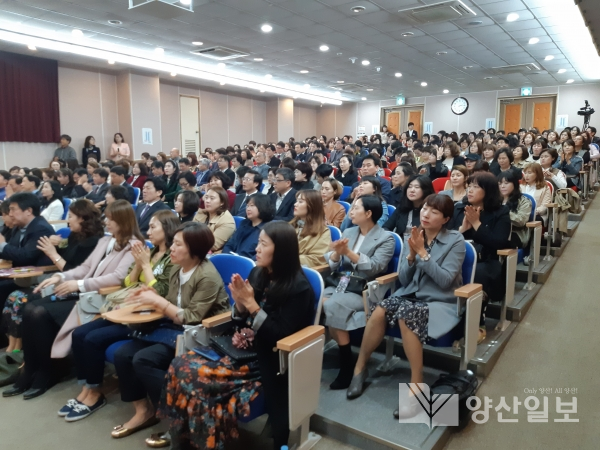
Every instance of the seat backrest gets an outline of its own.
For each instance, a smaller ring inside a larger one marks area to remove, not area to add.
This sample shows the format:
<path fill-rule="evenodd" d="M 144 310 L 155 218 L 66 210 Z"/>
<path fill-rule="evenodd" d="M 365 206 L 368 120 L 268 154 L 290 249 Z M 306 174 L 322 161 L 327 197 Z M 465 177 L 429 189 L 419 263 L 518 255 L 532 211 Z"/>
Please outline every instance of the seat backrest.
<path fill-rule="evenodd" d="M 137 205 L 139 202 L 139 200 L 141 192 L 140 188 L 134 187 L 133 188 L 135 194 L 135 198 L 134 205 Z"/>
<path fill-rule="evenodd" d="M 393 236 L 395 242 L 395 246 L 393 255 L 388 265 L 387 273 L 391 273 L 398 272 L 400 263 L 400 259 L 402 252 L 402 241 L 399 235 L 393 232 L 389 231 L 387 232 Z"/>
<path fill-rule="evenodd" d="M 145 240 L 146 245 L 149 249 L 153 249 L 154 247 L 154 246 L 150 240 Z"/>
<path fill-rule="evenodd" d="M 343 201 L 339 201 L 338 199 L 338 203 L 342 205 L 344 208 L 346 212 L 347 215 L 351 207 L 350 203 Z"/>
<path fill-rule="evenodd" d="M 313 325 L 317 325 L 319 324 L 322 306 L 322 302 L 324 287 L 324 283 L 322 278 L 320 274 L 316 270 L 306 267 L 302 267 L 303 270 L 314 292 L 315 296 L 315 302 L 314 309 L 315 313 Z"/>
<path fill-rule="evenodd" d="M 388 168 L 383 168 L 384 174 L 387 177 L 391 177 L 391 173 L 392 173 L 390 169 Z"/>
<path fill-rule="evenodd" d="M 532 207 L 530 215 L 528 221 L 534 221 L 535 219 L 536 202 L 534 198 L 530 195 L 525 193 L 523 194 L 521 194 L 530 200 Z"/>
<path fill-rule="evenodd" d="M 64 227 L 57 230 L 56 229 L 56 234 L 60 236 L 60 237 L 64 239 L 68 238 L 71 232 L 71 229 L 67 227 Z"/>
<path fill-rule="evenodd" d="M 68 216 L 69 210 L 69 208 L 73 200 L 68 198 L 63 198 L 64 212 L 62 217 L 61 220 L 66 220 Z"/>
<path fill-rule="evenodd" d="M 446 182 L 451 178 L 447 177 L 443 177 L 445 178 L 439 178 L 435 179 L 432 183 L 435 193 L 438 193 L 444 189 Z"/>
<path fill-rule="evenodd" d="M 554 191 L 554 186 L 551 182 L 546 180 L 546 183 L 548 187 L 550 190 L 550 192 L 553 199 Z"/>
<path fill-rule="evenodd" d="M 245 218 L 240 216 L 234 216 L 235 226 L 236 224 L 236 229 L 239 228 L 239 227 L 241 223 Z"/>
<path fill-rule="evenodd" d="M 387 205 L 388 211 L 388 216 L 389 216 L 393 215 L 396 209 L 395 207 L 389 204 Z"/>
<path fill-rule="evenodd" d="M 466 254 L 462 266 L 462 272 L 463 284 L 473 283 L 474 279 L 476 266 L 477 262 L 477 254 L 473 245 L 465 240 Z"/>
<path fill-rule="evenodd" d="M 210 260 L 218 271 L 222 279 L 225 286 L 225 289 L 230 299 L 230 304 L 233 304 L 233 300 L 228 285 L 233 274 L 239 274 L 243 279 L 247 279 L 251 271 L 255 266 L 255 262 L 249 258 L 237 255 L 227 254 L 218 254 L 210 256 Z"/>
<path fill-rule="evenodd" d="M 343 186 L 343 191 L 339 199 L 341 201 L 345 201 L 350 195 L 352 191 L 352 190 L 351 186 Z"/>
<path fill-rule="evenodd" d="M 341 239 L 342 234 L 339 228 L 338 228 L 334 226 L 328 225 L 329 231 L 330 229 L 331 239 L 332 241 L 336 241 L 340 239 Z"/>

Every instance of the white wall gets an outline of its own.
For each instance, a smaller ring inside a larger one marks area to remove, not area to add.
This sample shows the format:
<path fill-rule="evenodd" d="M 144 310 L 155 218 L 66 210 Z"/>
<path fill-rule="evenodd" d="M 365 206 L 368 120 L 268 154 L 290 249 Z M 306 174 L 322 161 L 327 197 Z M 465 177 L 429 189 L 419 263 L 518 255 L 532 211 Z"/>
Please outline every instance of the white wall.
<path fill-rule="evenodd" d="M 311 107 L 303 105 L 294 105 L 294 129 L 293 135 L 298 140 L 311 136 L 317 135 L 317 107 Z"/>

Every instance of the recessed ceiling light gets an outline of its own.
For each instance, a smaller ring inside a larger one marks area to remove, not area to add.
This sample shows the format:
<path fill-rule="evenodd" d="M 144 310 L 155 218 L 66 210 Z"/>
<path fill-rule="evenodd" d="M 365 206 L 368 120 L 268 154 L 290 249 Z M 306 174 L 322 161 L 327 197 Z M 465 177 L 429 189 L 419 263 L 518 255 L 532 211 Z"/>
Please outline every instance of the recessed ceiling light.
<path fill-rule="evenodd" d="M 425 81 L 421 82 L 421 86 L 423 87 L 427 86 L 427 82 L 423 82 Z"/>
<path fill-rule="evenodd" d="M 473 68 L 473 66 L 463 66 L 463 69 L 467 70 Z"/>
<path fill-rule="evenodd" d="M 261 30 L 266 33 L 271 32 L 273 28 L 272 26 L 268 24 L 265 24 L 261 26 Z"/>
<path fill-rule="evenodd" d="M 225 82 L 220 82 L 221 87 L 222 86 L 226 84 Z"/>
<path fill-rule="evenodd" d="M 355 6 L 351 8 L 351 11 L 355 13 L 359 13 L 364 12 L 366 8 L 363 6 Z"/>
<path fill-rule="evenodd" d="M 183 5 L 189 6 L 192 2 L 192 0 L 179 0 L 179 2 Z"/>
<path fill-rule="evenodd" d="M 366 97 L 362 97 L 362 98 L 360 99 L 364 101 L 368 99 Z"/>
<path fill-rule="evenodd" d="M 334 95 L 339 96 L 341 95 L 341 92 L 337 91 L 334 93 Z"/>
<path fill-rule="evenodd" d="M 301 70 L 300 73 L 303 74 L 309 73 L 309 71 L 307 70 Z"/>
<path fill-rule="evenodd" d="M 193 40 L 192 45 L 198 46 L 202 46 L 203 44 L 203 42 L 201 41 L 194 41 Z"/>
<path fill-rule="evenodd" d="M 370 62 L 369 60 L 362 60 L 361 63 L 362 65 L 367 66 L 371 63 Z"/>
<path fill-rule="evenodd" d="M 487 77 L 484 77 L 484 80 L 488 80 L 494 78 L 490 76 Z"/>
<path fill-rule="evenodd" d="M 118 20 L 108 20 L 108 23 L 112 25 L 121 25 L 122 23 L 122 21 Z"/>
<path fill-rule="evenodd" d="M 271 74 L 267 74 L 266 73 L 265 78 L 270 79 L 272 78 L 272 75 Z"/>
<path fill-rule="evenodd" d="M 308 89 L 309 88 L 311 87 L 310 84 L 304 84 L 303 87 Z"/>
<path fill-rule="evenodd" d="M 516 13 L 510 13 L 509 15 L 508 13 L 507 19 L 506 17 L 507 22 L 511 22 L 516 21 L 519 17 L 520 16 Z"/>
<path fill-rule="evenodd" d="M 72 35 L 76 37 L 83 37 L 83 32 L 81 30 L 77 29 L 73 29 L 72 31 Z"/>
<path fill-rule="evenodd" d="M 547 55 L 544 59 L 546 60 L 544 61 L 549 61 L 554 59 L 554 56 L 552 55 Z"/>
<path fill-rule="evenodd" d="M 479 20 L 474 20 L 476 21 L 472 21 L 468 22 L 468 25 L 481 25 L 483 22 Z"/>
<path fill-rule="evenodd" d="M 449 92 L 449 90 L 448 89 L 444 89 L 443 92 L 444 94 L 448 94 Z"/>
<path fill-rule="evenodd" d="M 373 91 L 373 88 L 367 88 L 366 90 L 370 92 L 371 91 Z"/>
<path fill-rule="evenodd" d="M 570 84 L 574 82 L 574 79 L 570 79 L 565 82 L 568 84 Z"/>
<path fill-rule="evenodd" d="M 345 82 L 342 80 L 341 81 L 337 81 L 337 83 L 342 84 Z"/>
<path fill-rule="evenodd" d="M 436 52 L 436 53 L 438 56 L 445 55 L 448 53 L 445 51 L 438 51 L 440 52 Z"/>
<path fill-rule="evenodd" d="M 260 90 L 260 93 L 264 93 L 265 91 L 264 90 Z"/>
<path fill-rule="evenodd" d="M 412 32 L 406 32 L 401 34 L 402 37 L 410 37 L 414 36 L 414 33 Z"/>
<path fill-rule="evenodd" d="M 154 52 L 160 55 L 164 54 L 164 49 L 160 47 L 156 47 L 154 50 Z"/>
<path fill-rule="evenodd" d="M 321 45 L 319 48 L 319 50 L 325 52 L 329 50 L 329 47 L 326 45 Z"/>
<path fill-rule="evenodd" d="M 30 44 L 29 46 L 28 44 L 28 49 L 34 51 L 38 50 L 37 49 L 35 46 Z"/>
<path fill-rule="evenodd" d="M 176 72 L 172 72 L 169 74 L 173 77 L 174 77 L 178 74 Z"/>
<path fill-rule="evenodd" d="M 217 64 L 217 67 L 220 68 L 225 68 L 226 66 L 226 64 L 221 62 Z"/>
<path fill-rule="evenodd" d="M 108 60 L 108 64 L 110 65 L 114 65 L 115 63 L 115 61 L 113 60 Z"/>
<path fill-rule="evenodd" d="M 534 45 L 532 44 L 537 44 L 539 42 L 539 38 L 535 37 L 529 39 L 528 43 Z"/>
<path fill-rule="evenodd" d="M 561 74 L 566 72 L 566 69 L 559 69 L 557 73 Z"/>
<path fill-rule="evenodd" d="M 397 71 L 394 75 L 399 78 L 400 77 L 402 77 L 402 73 L 398 72 Z"/>
<path fill-rule="evenodd" d="M 263 58 L 254 58 L 254 61 L 259 62 L 263 61 Z"/>

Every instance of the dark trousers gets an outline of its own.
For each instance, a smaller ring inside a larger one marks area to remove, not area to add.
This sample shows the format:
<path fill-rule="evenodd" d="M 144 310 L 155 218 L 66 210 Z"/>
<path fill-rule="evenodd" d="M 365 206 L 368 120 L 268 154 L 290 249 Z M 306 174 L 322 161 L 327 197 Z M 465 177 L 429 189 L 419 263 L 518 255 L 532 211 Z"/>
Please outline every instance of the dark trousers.
<path fill-rule="evenodd" d="M 113 323 L 103 319 L 98 319 L 75 329 L 72 335 L 72 349 L 76 367 L 77 379 L 85 381 L 89 385 L 95 386 L 101 384 L 103 380 L 106 349 L 113 343 L 127 339 L 131 331 L 127 326 Z"/>
<path fill-rule="evenodd" d="M 487 296 L 484 300 L 482 306 L 480 318 L 480 326 L 485 326 L 485 316 L 489 300 L 496 301 L 502 300 L 506 293 L 506 273 L 505 266 L 498 260 L 487 260 L 489 261 L 479 262 L 476 265 L 476 269 L 474 279 L 474 283 L 482 284 L 482 289 Z"/>
<path fill-rule="evenodd" d="M 151 343 L 136 339 L 117 349 L 115 356 L 115 365 L 118 376 L 122 402 L 129 402 L 142 400 L 148 397 L 156 408 L 160 399 L 161 392 L 165 385 L 165 378 L 171 362 L 175 357 L 175 350 L 167 345 Z"/>
<path fill-rule="evenodd" d="M 288 445 L 289 433 L 289 417 L 288 378 L 288 374 L 278 375 L 279 367 L 278 354 L 271 352 L 267 355 L 262 352 L 259 355 L 259 363 L 261 378 L 261 382 L 263 386 L 265 398 L 265 405 L 271 427 L 272 436 L 274 441 L 274 449 L 280 449 L 283 445 Z"/>

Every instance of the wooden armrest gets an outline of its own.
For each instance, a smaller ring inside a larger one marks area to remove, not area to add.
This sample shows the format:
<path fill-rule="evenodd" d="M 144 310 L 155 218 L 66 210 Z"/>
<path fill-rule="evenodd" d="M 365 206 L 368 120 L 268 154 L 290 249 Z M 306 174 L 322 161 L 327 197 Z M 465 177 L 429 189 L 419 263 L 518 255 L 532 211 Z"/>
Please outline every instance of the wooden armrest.
<path fill-rule="evenodd" d="M 114 286 L 111 286 L 99 289 L 98 293 L 101 295 L 108 295 L 112 293 L 116 292 L 122 289 L 122 286 L 118 285 Z"/>
<path fill-rule="evenodd" d="M 9 277 L 9 278 L 13 279 L 22 278 L 29 278 L 43 275 L 43 271 L 34 270 L 36 271 L 31 271 L 23 273 L 14 274 Z"/>
<path fill-rule="evenodd" d="M 212 328 L 217 326 L 228 322 L 232 320 L 232 316 L 231 312 L 224 312 L 226 313 L 219 314 L 209 318 L 207 318 L 202 321 L 202 325 L 206 328 Z"/>
<path fill-rule="evenodd" d="M 535 228 L 543 225 L 541 221 L 533 221 L 531 222 L 527 222 L 526 225 L 527 228 Z"/>
<path fill-rule="evenodd" d="M 380 284 L 387 284 L 393 282 L 397 279 L 399 273 L 395 272 L 379 277 L 378 276 L 375 280 Z"/>
<path fill-rule="evenodd" d="M 309 326 L 277 342 L 277 349 L 283 351 L 290 352 L 296 349 L 320 336 L 324 334 L 324 327 L 320 325 L 312 325 L 314 326 Z"/>
<path fill-rule="evenodd" d="M 588 172 L 586 171 L 581 171 L 578 173 L 582 174 L 586 174 Z"/>
<path fill-rule="evenodd" d="M 458 297 L 464 298 L 468 298 L 477 293 L 481 291 L 482 291 L 482 284 L 471 283 L 463 286 L 462 287 L 455 290 L 455 295 Z"/>
<path fill-rule="evenodd" d="M 313 269 L 320 273 L 324 273 L 329 271 L 331 270 L 328 264 L 323 264 L 325 265 L 320 265 L 312 267 L 312 269 Z"/>
<path fill-rule="evenodd" d="M 508 256 L 515 255 L 519 252 L 518 251 L 517 249 L 502 249 L 497 251 L 497 255 L 502 256 Z"/>
<path fill-rule="evenodd" d="M 558 204 L 556 203 L 550 203 L 546 205 L 544 205 L 548 208 L 554 208 L 558 207 Z"/>
<path fill-rule="evenodd" d="M 39 266 L 38 269 L 45 273 L 48 272 L 54 272 L 59 271 L 58 267 L 54 265 L 49 265 L 47 266 Z"/>
<path fill-rule="evenodd" d="M 7 269 L 12 268 L 12 262 L 10 261 L 1 261 L 0 264 L 0 269 Z"/>
<path fill-rule="evenodd" d="M 66 220 L 58 220 L 54 221 L 48 221 L 48 223 L 52 225 L 55 224 L 66 224 L 69 222 Z"/>

